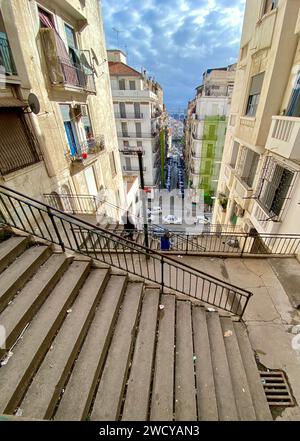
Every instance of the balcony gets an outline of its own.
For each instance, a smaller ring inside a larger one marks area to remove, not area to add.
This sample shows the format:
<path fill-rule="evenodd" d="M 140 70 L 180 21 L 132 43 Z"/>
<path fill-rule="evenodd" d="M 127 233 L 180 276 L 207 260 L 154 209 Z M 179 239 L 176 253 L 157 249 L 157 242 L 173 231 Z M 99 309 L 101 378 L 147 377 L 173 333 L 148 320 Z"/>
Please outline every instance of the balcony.
<path fill-rule="evenodd" d="M 97 160 L 98 155 L 105 150 L 104 135 L 97 135 L 92 138 L 84 141 L 75 147 L 77 152 L 74 156 L 71 154 L 68 146 L 68 152 L 66 155 L 68 162 L 69 160 L 70 166 L 71 174 L 75 174 L 81 171 L 92 163 Z"/>
<path fill-rule="evenodd" d="M 138 119 L 143 119 L 143 113 L 135 114 L 137 113 L 131 113 L 125 112 L 127 113 L 121 113 L 115 112 L 115 118 L 118 119 L 131 119 L 133 120 Z"/>
<path fill-rule="evenodd" d="M 40 31 L 44 52 L 46 62 L 48 69 L 50 80 L 53 86 L 59 87 L 65 90 L 71 89 L 73 90 L 84 91 L 87 93 L 96 93 L 96 88 L 93 70 L 91 66 L 89 50 L 77 50 L 76 53 L 78 59 L 77 63 L 73 62 L 68 55 L 66 47 L 63 46 L 61 40 L 53 29 L 42 28 Z"/>
<path fill-rule="evenodd" d="M 133 173 L 131 172 L 138 173 L 140 171 L 139 166 L 128 166 L 124 165 L 123 167 L 123 171 L 127 173 Z M 145 172 L 146 171 L 146 167 L 143 167 L 143 171 Z"/>
<path fill-rule="evenodd" d="M 137 152 L 137 150 L 141 151 L 143 155 L 145 154 L 145 150 L 140 148 L 140 147 L 131 146 L 129 147 L 124 147 L 123 149 L 119 149 L 120 152 L 124 155 L 132 155 L 136 156 Z"/>
<path fill-rule="evenodd" d="M 157 95 L 151 91 L 147 90 L 126 90 L 112 89 L 112 94 L 113 98 L 124 98 L 122 99 L 130 98 L 128 99 L 146 100 L 157 101 L 158 99 Z"/>
<path fill-rule="evenodd" d="M 273 116 L 271 126 L 266 144 L 266 148 L 272 152 L 291 160 L 300 161 L 300 118 L 295 117 L 279 116 Z"/>
<path fill-rule="evenodd" d="M 5 36 L 0 36 L 0 73 L 3 73 L 2 72 L 7 76 L 15 76 L 17 75 L 17 71 L 14 62 L 9 42 L 4 33 L 0 33 Z"/>
<path fill-rule="evenodd" d="M 118 132 L 118 134 L 117 134 L 119 138 L 125 138 L 140 139 L 145 138 L 149 139 L 153 138 L 158 135 L 157 134 L 156 132 L 152 133 L 148 133 L 144 132 L 143 133 L 129 132 Z"/>
<path fill-rule="evenodd" d="M 235 179 L 234 188 L 234 196 L 237 203 L 244 209 L 248 209 L 250 199 L 253 193 L 253 189 L 250 188 L 245 181 L 240 178 L 239 179 L 236 175 Z"/>
<path fill-rule="evenodd" d="M 227 164 L 224 167 L 224 177 L 226 184 L 228 188 L 231 188 L 233 182 L 234 176 L 234 170 L 231 165 Z"/>

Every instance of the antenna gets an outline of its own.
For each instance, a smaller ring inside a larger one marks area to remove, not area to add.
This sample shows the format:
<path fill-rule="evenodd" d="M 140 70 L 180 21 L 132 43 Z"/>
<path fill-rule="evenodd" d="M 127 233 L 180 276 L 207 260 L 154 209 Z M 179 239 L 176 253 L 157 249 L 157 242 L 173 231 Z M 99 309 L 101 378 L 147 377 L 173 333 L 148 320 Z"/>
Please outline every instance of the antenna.
<path fill-rule="evenodd" d="M 124 31 L 122 31 L 117 28 L 113 27 L 112 29 L 116 34 L 116 38 L 117 48 L 119 48 L 119 34 L 123 32 Z"/>

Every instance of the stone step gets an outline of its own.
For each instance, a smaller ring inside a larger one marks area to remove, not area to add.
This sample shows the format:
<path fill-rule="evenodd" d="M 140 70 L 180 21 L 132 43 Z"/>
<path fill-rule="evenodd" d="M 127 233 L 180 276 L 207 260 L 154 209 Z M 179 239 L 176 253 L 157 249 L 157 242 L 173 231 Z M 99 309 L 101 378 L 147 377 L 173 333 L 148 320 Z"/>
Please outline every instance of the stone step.
<path fill-rule="evenodd" d="M 24 328 L 26 324 L 30 322 L 36 312 L 40 307 L 51 292 L 56 284 L 67 269 L 72 259 L 68 258 L 63 254 L 54 254 L 43 264 L 32 279 L 28 282 L 15 299 L 2 313 L 0 316 L 0 324 L 5 327 L 6 333 L 6 348 L 9 349 L 14 343 Z"/>
<path fill-rule="evenodd" d="M 172 421 L 173 419 L 174 368 L 174 355 L 175 333 L 175 296 L 169 295 L 162 295 L 161 300 L 161 304 L 165 307 L 159 311 L 159 321 L 158 338 L 154 371 L 150 419 L 153 421 Z"/>
<path fill-rule="evenodd" d="M 130 359 L 131 352 L 134 342 L 134 334 L 141 302 L 143 287 L 143 283 L 129 283 L 127 288 L 119 317 L 116 326 L 111 344 L 94 403 L 91 415 L 91 420 L 118 420 L 120 412 L 125 384 L 126 382 Z"/>
<path fill-rule="evenodd" d="M 218 420 L 218 408 L 217 404 L 213 371 L 211 356 L 211 351 L 207 326 L 205 309 L 203 307 L 193 306 L 192 314 L 193 318 L 194 348 L 196 360 L 195 359 L 196 374 L 197 394 L 198 416 L 198 420 L 203 421 L 214 421 Z"/>
<path fill-rule="evenodd" d="M 191 310 L 191 302 L 177 301 L 176 304 L 176 345 L 175 368 L 175 421 L 197 421 L 196 395 L 194 367 L 193 338 Z"/>
<path fill-rule="evenodd" d="M 1 391 L 0 400 L 0 413 L 13 413 L 30 382 L 34 373 L 51 345 L 52 340 L 64 319 L 67 311 L 77 295 L 80 288 L 87 276 L 90 268 L 90 262 L 86 262 L 74 261 L 68 269 L 38 312 L 30 324 L 25 333 L 14 349 L 13 354 L 6 365 L 1 367 L 0 372 L 0 387 Z"/>
<path fill-rule="evenodd" d="M 264 390 L 258 370 L 254 355 L 253 350 L 250 343 L 245 326 L 241 323 L 234 323 L 234 327 L 240 352 L 242 358 L 245 371 L 248 383 L 257 420 L 265 421 L 272 420 L 272 417 L 269 406 L 267 402 Z"/>
<path fill-rule="evenodd" d="M 219 420 L 223 421 L 230 420 L 238 421 L 238 416 L 231 378 L 222 330 L 219 315 L 215 312 L 207 312 L 207 326 L 209 338 L 214 379 L 216 397 L 218 408 Z"/>
<path fill-rule="evenodd" d="M 29 239 L 28 237 L 12 237 L 0 243 L 0 273 L 24 251 L 28 245 Z"/>
<path fill-rule="evenodd" d="M 66 318 L 54 340 L 51 345 L 51 350 L 47 353 L 28 390 L 21 404 L 22 411 L 24 416 L 32 418 L 40 418 L 51 419 L 57 402 L 70 370 L 74 362 L 80 347 L 87 332 L 100 297 L 107 283 L 109 272 L 103 269 L 94 269 L 89 275 L 72 306 L 72 310 Z"/>
<path fill-rule="evenodd" d="M 19 257 L 6 269 L 5 269 L 1 275 L 0 296 L 0 312 L 2 312 L 9 302 L 14 296 L 26 283 L 34 274 L 40 266 L 44 263 L 51 253 L 51 248 L 48 246 L 34 246 L 27 250 Z"/>
<path fill-rule="evenodd" d="M 150 394 L 150 389 L 154 356 L 156 332 L 158 310 L 159 296 L 160 292 L 159 289 L 146 289 L 144 299 L 142 306 L 141 314 L 136 342 L 128 384 L 122 419 L 129 421 L 145 421 L 148 417 L 148 406 Z"/>
<path fill-rule="evenodd" d="M 246 375 L 235 332 L 234 325 L 231 319 L 226 317 L 221 317 L 220 320 L 223 333 L 227 357 L 229 367 L 230 371 L 238 414 L 239 416 L 239 420 L 250 421 L 256 420 L 256 417 Z"/>
<path fill-rule="evenodd" d="M 103 369 L 105 359 L 120 306 L 126 286 L 127 277 L 121 276 L 117 276 L 111 275 L 98 307 L 94 318 L 85 341 L 82 347 L 68 383 L 67 384 L 65 390 L 54 418 L 56 420 L 84 420 L 87 418 L 98 379 Z"/>

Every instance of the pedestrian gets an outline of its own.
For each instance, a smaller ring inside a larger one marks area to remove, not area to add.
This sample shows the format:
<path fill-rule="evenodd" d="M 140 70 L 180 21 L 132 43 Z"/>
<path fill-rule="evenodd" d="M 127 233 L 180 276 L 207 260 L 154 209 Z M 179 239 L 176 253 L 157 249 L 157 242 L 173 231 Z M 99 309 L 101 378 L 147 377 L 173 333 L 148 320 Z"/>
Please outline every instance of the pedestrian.
<path fill-rule="evenodd" d="M 164 251 L 169 251 L 170 249 L 170 234 L 168 230 L 165 230 L 165 231 L 162 237 L 161 238 L 161 250 Z"/>
<path fill-rule="evenodd" d="M 135 225 L 131 215 L 127 210 L 125 217 L 124 215 L 123 219 L 125 220 L 124 224 L 125 234 L 126 232 L 125 238 L 128 238 L 129 240 L 133 240 L 133 238 L 135 230 Z"/>

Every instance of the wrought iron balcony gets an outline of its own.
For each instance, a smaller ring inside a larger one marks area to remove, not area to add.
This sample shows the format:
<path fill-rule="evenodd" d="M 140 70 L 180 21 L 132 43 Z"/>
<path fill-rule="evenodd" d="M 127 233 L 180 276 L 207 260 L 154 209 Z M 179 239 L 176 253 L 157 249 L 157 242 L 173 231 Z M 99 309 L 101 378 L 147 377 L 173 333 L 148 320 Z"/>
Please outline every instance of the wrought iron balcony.
<path fill-rule="evenodd" d="M 0 36 L 0 69 L 5 71 L 2 73 L 4 73 L 9 76 L 12 75 L 17 75 L 17 71 L 15 65 L 12 54 L 8 39 L 4 36 Z"/>
<path fill-rule="evenodd" d="M 65 85 L 75 87 L 81 88 L 87 91 L 96 92 L 96 87 L 93 73 L 87 73 L 87 71 L 82 64 L 73 63 L 70 59 L 66 59 L 58 57 L 58 63 L 60 64 L 63 75 L 63 81 Z"/>

